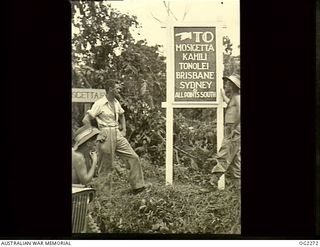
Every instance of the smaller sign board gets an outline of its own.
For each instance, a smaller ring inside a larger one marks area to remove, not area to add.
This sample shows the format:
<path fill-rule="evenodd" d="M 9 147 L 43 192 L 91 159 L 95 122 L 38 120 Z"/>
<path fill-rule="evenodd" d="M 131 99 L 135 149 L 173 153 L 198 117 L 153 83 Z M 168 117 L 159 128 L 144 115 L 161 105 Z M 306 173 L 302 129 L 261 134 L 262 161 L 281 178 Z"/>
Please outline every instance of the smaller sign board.
<path fill-rule="evenodd" d="M 72 102 L 80 102 L 87 103 L 94 102 L 102 97 L 106 95 L 106 91 L 103 89 L 82 88 L 72 88 Z"/>

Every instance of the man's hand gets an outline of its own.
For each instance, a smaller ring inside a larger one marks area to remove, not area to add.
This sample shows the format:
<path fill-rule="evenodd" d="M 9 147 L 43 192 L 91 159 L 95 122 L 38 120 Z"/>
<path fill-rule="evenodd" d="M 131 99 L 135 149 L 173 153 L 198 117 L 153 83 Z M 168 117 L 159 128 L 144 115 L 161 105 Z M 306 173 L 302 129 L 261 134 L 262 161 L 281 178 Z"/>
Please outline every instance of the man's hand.
<path fill-rule="evenodd" d="M 226 96 L 225 91 L 222 87 L 221 90 L 220 89 L 222 97 L 225 98 Z"/>
<path fill-rule="evenodd" d="M 221 96 L 222 96 L 224 102 L 229 103 L 230 100 L 226 95 L 225 91 L 222 87 L 220 91 L 221 92 Z"/>
<path fill-rule="evenodd" d="M 240 134 L 239 129 L 238 131 L 237 126 L 234 126 L 234 127 L 231 132 L 230 134 L 230 138 L 232 138 L 238 135 L 239 137 Z"/>
<path fill-rule="evenodd" d="M 214 173 L 211 178 L 210 180 L 210 184 L 213 185 L 217 185 L 219 180 L 223 173 Z"/>
<path fill-rule="evenodd" d="M 126 129 L 124 127 L 121 131 L 121 134 L 124 136 L 126 136 Z"/>
<path fill-rule="evenodd" d="M 96 151 L 91 151 L 90 154 L 90 156 L 92 160 L 92 164 L 95 164 L 96 166 L 97 162 L 97 155 Z"/>
<path fill-rule="evenodd" d="M 120 124 L 119 125 L 119 129 L 122 135 L 125 136 L 126 134 L 126 123 L 124 114 L 122 114 L 119 116 L 119 120 Z"/>

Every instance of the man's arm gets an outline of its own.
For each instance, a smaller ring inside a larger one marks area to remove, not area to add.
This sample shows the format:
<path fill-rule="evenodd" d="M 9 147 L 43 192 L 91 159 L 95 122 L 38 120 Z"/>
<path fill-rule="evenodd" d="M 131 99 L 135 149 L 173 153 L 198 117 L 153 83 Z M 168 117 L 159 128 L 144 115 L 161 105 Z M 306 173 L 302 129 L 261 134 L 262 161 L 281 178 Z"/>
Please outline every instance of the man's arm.
<path fill-rule="evenodd" d="M 238 95 L 234 97 L 234 101 L 236 106 L 237 111 L 236 112 L 236 116 L 234 124 L 234 128 L 232 129 L 236 129 L 238 125 L 239 125 L 241 120 L 240 111 L 240 95 Z"/>
<path fill-rule="evenodd" d="M 97 157 L 96 153 L 94 154 L 90 154 L 92 161 L 92 165 L 88 173 L 87 170 L 84 157 L 77 157 L 75 161 L 74 162 L 74 167 L 77 175 L 81 183 L 82 184 L 86 185 L 89 181 L 90 182 L 94 174 L 94 172 L 97 166 Z"/>
<path fill-rule="evenodd" d="M 119 120 L 120 124 L 119 128 L 122 132 L 123 136 L 127 135 L 126 134 L 126 122 L 124 114 L 120 114 L 119 116 Z"/>
<path fill-rule="evenodd" d="M 92 125 L 92 121 L 95 119 L 93 118 L 87 113 L 83 119 L 82 122 L 83 124 L 91 127 Z"/>
<path fill-rule="evenodd" d="M 89 126 L 93 127 L 97 127 L 96 118 L 101 112 L 101 103 L 98 99 L 92 106 L 90 110 L 87 111 L 82 121 L 83 124 Z"/>
<path fill-rule="evenodd" d="M 227 103 L 227 105 L 230 101 L 230 100 L 226 95 L 225 91 L 222 87 L 221 90 L 221 95 L 223 99 L 223 101 Z"/>

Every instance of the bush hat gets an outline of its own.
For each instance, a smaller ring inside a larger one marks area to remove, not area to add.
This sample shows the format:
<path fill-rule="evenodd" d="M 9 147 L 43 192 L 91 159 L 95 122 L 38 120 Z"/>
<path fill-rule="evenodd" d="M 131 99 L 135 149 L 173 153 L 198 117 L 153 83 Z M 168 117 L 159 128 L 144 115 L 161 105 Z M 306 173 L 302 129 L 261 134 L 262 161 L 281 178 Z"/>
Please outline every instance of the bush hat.
<path fill-rule="evenodd" d="M 74 147 L 75 150 L 81 145 L 92 137 L 100 133 L 100 130 L 96 129 L 98 128 L 87 126 L 82 126 L 75 132 L 74 139 L 75 142 Z"/>
<path fill-rule="evenodd" d="M 228 76 L 227 77 L 223 77 L 223 79 L 226 79 L 232 82 L 233 83 L 240 89 L 240 79 L 239 75 L 234 75 L 236 74 Z"/>

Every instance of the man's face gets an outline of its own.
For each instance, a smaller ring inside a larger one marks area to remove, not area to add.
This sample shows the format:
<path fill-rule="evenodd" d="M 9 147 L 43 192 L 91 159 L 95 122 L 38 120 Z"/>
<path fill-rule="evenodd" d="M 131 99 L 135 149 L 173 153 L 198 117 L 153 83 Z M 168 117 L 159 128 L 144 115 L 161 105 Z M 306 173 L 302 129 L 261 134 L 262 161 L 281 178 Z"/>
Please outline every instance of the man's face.
<path fill-rule="evenodd" d="M 108 91 L 108 95 L 112 97 L 116 97 L 119 93 L 119 88 L 116 87 L 118 86 L 112 86 L 114 87 L 110 87 Z"/>
<path fill-rule="evenodd" d="M 225 92 L 229 94 L 229 92 L 230 94 L 232 90 L 232 86 L 230 81 L 229 80 L 225 80 L 224 82 L 224 86 Z"/>
<path fill-rule="evenodd" d="M 90 152 L 92 151 L 96 151 L 97 149 L 97 142 L 94 138 L 94 140 L 91 140 L 87 142 L 87 146 Z"/>

